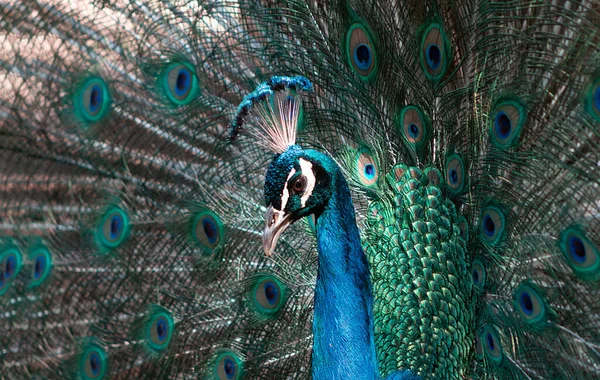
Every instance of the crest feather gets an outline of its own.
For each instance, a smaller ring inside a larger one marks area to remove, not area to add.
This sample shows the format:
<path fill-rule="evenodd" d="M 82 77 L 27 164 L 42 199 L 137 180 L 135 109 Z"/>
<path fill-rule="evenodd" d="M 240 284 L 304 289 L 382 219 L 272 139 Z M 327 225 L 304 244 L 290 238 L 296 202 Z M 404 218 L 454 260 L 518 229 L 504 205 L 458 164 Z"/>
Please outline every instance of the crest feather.
<path fill-rule="evenodd" d="M 301 114 L 303 94 L 313 92 L 313 86 L 307 78 L 301 76 L 293 77 L 276 76 L 258 86 L 254 92 L 246 96 L 240 105 L 230 133 L 230 140 L 234 140 L 242 129 L 248 116 L 252 116 L 252 121 L 256 128 L 252 128 L 250 133 L 255 136 L 258 144 L 276 153 L 282 153 L 290 146 L 295 144 L 299 118 Z"/>

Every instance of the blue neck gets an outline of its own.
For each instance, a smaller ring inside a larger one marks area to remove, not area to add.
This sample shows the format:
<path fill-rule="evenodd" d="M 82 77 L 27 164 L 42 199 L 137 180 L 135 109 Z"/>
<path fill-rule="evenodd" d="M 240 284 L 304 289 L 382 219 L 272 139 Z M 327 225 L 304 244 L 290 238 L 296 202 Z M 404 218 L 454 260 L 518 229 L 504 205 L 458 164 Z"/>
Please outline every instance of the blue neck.
<path fill-rule="evenodd" d="M 316 225 L 319 265 L 315 294 L 313 332 L 314 338 L 312 358 L 312 373 L 314 379 L 378 379 L 378 374 L 374 343 L 372 306 L 373 298 L 369 269 L 366 257 L 361 247 L 359 233 L 355 220 L 355 213 L 347 183 L 337 167 L 333 179 L 334 192 L 323 212 L 318 216 Z"/>

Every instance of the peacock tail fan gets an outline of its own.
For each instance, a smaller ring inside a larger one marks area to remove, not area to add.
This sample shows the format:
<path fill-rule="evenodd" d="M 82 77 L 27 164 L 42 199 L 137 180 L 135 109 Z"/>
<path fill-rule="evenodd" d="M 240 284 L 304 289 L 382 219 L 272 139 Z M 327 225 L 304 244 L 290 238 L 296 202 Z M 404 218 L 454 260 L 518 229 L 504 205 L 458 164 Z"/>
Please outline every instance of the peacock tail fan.
<path fill-rule="evenodd" d="M 283 379 L 311 377 L 313 301 L 318 266 L 316 240 L 318 225 L 312 217 L 287 229 L 271 258 L 263 253 L 265 171 L 274 157 L 271 147 L 257 131 L 265 120 L 281 120 L 296 127 L 293 141 L 332 156 L 348 180 L 373 287 L 374 341 L 381 379 L 402 368 L 424 378 L 598 378 L 600 371 L 600 3 L 596 0 L 540 2 L 536 1 L 254 0 L 176 0 L 104 1 L 8 0 L 0 8 L 0 377 L 64 379 L 151 378 Z M 251 99 L 257 103 L 243 114 L 244 131 L 232 143 L 231 128 L 239 119 L 246 97 L 263 84 L 301 76 L 311 82 L 310 92 L 280 87 Z"/>

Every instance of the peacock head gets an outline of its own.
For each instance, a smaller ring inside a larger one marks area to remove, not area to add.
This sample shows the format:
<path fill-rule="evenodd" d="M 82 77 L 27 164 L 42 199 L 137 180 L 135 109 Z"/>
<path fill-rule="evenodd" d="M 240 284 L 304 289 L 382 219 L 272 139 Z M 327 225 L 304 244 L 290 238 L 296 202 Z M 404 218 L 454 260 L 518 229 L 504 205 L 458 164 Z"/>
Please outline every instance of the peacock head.
<path fill-rule="evenodd" d="M 291 145 L 282 153 L 275 156 L 267 171 L 265 181 L 265 203 L 268 208 L 265 218 L 265 229 L 263 235 L 263 249 L 267 255 L 271 255 L 281 234 L 295 221 L 312 214 L 319 216 L 328 203 L 333 192 L 332 185 L 337 166 L 330 158 L 323 154 L 313 150 L 304 150 L 296 145 Z"/>

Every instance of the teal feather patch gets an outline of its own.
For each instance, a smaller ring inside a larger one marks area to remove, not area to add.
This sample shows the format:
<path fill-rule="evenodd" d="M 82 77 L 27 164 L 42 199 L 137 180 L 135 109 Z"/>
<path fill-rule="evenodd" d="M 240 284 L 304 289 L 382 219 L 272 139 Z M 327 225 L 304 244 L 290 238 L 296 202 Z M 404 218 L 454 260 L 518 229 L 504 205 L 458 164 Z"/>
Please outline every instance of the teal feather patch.
<path fill-rule="evenodd" d="M 297 117 L 296 121 L 297 125 L 297 129 L 298 133 L 307 131 L 308 126 L 307 125 L 306 114 L 304 108 L 305 110 L 304 102 L 299 102 L 299 108 Z M 295 102 L 294 97 L 290 96 L 288 98 L 288 102 Z M 293 91 L 289 91 L 293 94 L 295 92 Z M 273 97 L 274 101 L 275 97 Z M 289 107 L 290 109 L 293 107 Z"/>
<path fill-rule="evenodd" d="M 315 214 L 312 214 L 305 218 L 310 232 L 314 235 L 316 235 L 316 219 L 314 215 Z"/>

